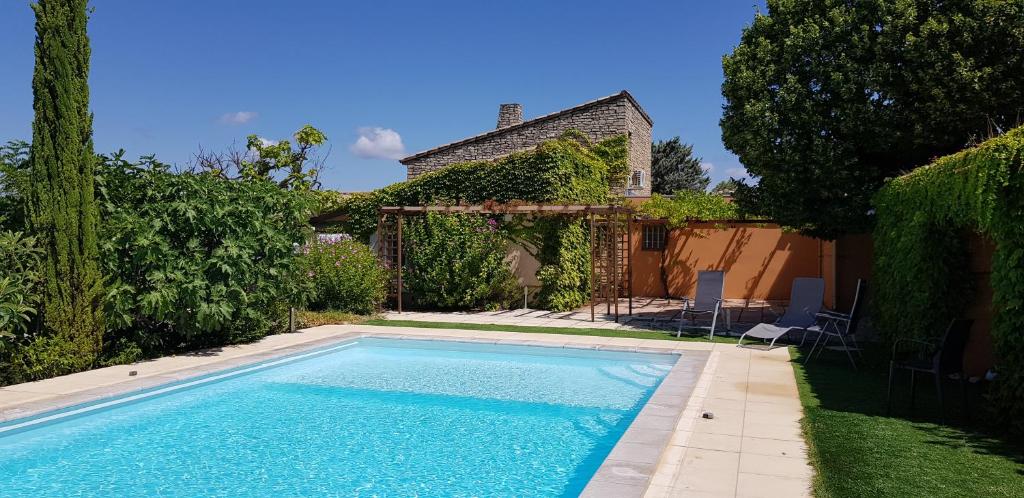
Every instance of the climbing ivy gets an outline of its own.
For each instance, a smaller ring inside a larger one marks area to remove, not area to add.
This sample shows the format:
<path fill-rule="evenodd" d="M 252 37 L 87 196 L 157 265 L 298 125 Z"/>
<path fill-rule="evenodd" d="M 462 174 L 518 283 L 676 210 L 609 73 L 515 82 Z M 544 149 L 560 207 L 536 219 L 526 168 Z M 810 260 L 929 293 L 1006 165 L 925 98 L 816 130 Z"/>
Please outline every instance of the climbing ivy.
<path fill-rule="evenodd" d="M 1024 305 L 1024 183 L 1024 130 L 1023 126 L 962 152 L 937 159 L 931 164 L 888 182 L 875 197 L 877 221 L 874 233 L 875 255 L 875 295 L 873 299 L 878 329 L 889 339 L 901 336 L 933 338 L 942 333 L 950 319 L 963 315 L 971 303 L 963 297 L 970 295 L 965 236 L 974 231 L 995 243 L 991 273 L 993 321 L 992 330 L 1000 377 L 993 390 L 994 413 L 1019 434 L 1024 434 Z"/>
<path fill-rule="evenodd" d="M 709 193 L 686 190 L 681 190 L 670 196 L 655 194 L 647 201 L 642 204 L 639 209 L 640 214 L 649 218 L 660 219 L 666 219 L 669 227 L 674 228 L 685 227 L 690 221 L 729 220 L 735 220 L 743 217 L 737 205 L 719 195 Z"/>
<path fill-rule="evenodd" d="M 544 142 L 531 150 L 514 153 L 495 161 L 478 161 L 456 164 L 369 193 L 357 194 L 339 201 L 338 210 L 348 215 L 348 219 L 338 224 L 340 230 L 366 240 L 376 231 L 378 210 L 382 206 L 447 205 L 497 203 L 603 204 L 617 201 L 608 185 L 623 185 L 628 174 L 626 136 L 618 136 L 594 143 L 578 130 L 569 130 L 557 139 Z M 589 237 L 582 222 L 554 217 L 541 217 L 521 224 L 521 229 L 510 231 L 534 244 L 540 266 L 538 277 L 542 283 L 538 305 L 551 310 L 569 310 L 585 303 L 589 290 Z"/>

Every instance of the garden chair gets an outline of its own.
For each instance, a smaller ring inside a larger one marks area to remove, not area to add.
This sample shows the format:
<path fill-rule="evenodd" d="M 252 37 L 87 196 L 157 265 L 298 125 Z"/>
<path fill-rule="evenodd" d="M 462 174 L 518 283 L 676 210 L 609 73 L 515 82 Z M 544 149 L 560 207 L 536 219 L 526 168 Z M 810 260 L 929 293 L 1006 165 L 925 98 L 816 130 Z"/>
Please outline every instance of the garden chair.
<path fill-rule="evenodd" d="M 855 334 L 867 292 L 867 284 L 865 280 L 858 279 L 853 303 L 849 313 L 841 313 L 834 311 L 824 310 L 818 313 L 817 317 L 821 320 L 822 325 L 817 329 L 818 335 L 810 351 L 804 359 L 805 364 L 809 362 L 816 350 L 819 357 L 824 349 L 845 351 L 854 369 L 857 370 L 857 365 L 850 351 L 855 351 L 861 356 L 861 349 L 857 343 Z M 827 346 L 833 338 L 838 338 L 842 346 Z"/>
<path fill-rule="evenodd" d="M 774 347 L 776 340 L 794 330 L 804 330 L 804 340 L 808 331 L 821 331 L 818 327 L 818 315 L 822 307 L 825 284 L 823 278 L 800 277 L 793 280 L 789 305 L 784 314 L 773 323 L 763 323 L 756 325 L 739 337 L 738 345 L 742 345 L 743 339 L 747 337 L 758 338 L 765 340 L 772 339 L 769 348 Z"/>
<path fill-rule="evenodd" d="M 911 413 L 914 406 L 916 376 L 918 372 L 933 374 L 940 411 L 940 420 L 944 421 L 943 409 L 942 380 L 955 375 L 961 384 L 965 414 L 969 414 L 968 398 L 966 376 L 963 370 L 963 358 L 973 321 L 969 319 L 955 319 L 950 324 L 939 342 L 906 338 L 898 339 L 893 345 L 887 393 L 886 416 L 891 412 L 892 390 L 895 370 L 909 370 L 911 378 L 910 403 Z M 915 346 L 908 351 L 907 345 Z"/>
<path fill-rule="evenodd" d="M 692 300 L 688 297 L 683 297 L 682 308 L 679 314 L 680 321 L 676 336 L 681 337 L 685 319 L 690 317 L 691 323 L 695 322 L 697 316 L 704 315 L 711 315 L 711 322 L 709 340 L 713 340 L 719 313 L 722 309 L 724 288 L 724 271 L 699 271 L 698 276 L 695 296 Z M 727 331 L 730 326 L 727 322 Z"/>

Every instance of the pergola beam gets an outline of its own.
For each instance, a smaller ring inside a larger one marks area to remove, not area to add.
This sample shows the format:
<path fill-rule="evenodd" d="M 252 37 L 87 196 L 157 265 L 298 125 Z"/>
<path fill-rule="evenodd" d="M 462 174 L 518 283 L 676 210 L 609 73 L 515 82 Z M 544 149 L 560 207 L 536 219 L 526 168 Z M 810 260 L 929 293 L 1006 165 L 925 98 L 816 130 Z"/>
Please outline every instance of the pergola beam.
<path fill-rule="evenodd" d="M 528 204 L 524 205 L 510 204 L 479 204 L 481 205 L 425 206 L 386 206 L 379 208 L 379 212 L 385 214 L 421 214 L 433 212 L 444 213 L 491 214 L 518 214 L 541 213 L 576 215 L 583 215 L 591 213 L 602 214 L 620 213 L 627 214 L 633 213 L 633 209 L 625 206 L 603 205 L 568 205 Z"/>

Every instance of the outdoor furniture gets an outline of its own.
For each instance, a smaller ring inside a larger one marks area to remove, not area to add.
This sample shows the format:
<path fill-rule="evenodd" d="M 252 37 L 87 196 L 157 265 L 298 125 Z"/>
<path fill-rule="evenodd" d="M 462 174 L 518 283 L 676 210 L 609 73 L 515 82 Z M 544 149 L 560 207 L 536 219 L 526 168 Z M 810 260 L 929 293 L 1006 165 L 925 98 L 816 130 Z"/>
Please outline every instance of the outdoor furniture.
<path fill-rule="evenodd" d="M 819 312 L 817 316 L 823 322 L 818 330 L 819 334 L 804 361 L 805 364 L 810 361 L 820 343 L 821 348 L 816 351 L 819 357 L 824 349 L 845 351 L 854 369 L 858 367 L 850 351 L 856 351 L 860 357 L 861 351 L 855 336 L 856 331 L 867 290 L 866 280 L 858 279 L 853 303 L 849 313 L 842 313 L 826 310 Z M 842 346 L 827 346 L 833 338 L 838 338 Z"/>
<path fill-rule="evenodd" d="M 896 370 L 909 370 L 911 379 L 910 408 L 912 413 L 914 407 L 916 374 L 920 372 L 933 375 L 940 411 L 940 420 L 944 420 L 943 410 L 942 379 L 956 375 L 961 386 L 965 413 L 969 414 L 968 398 L 966 376 L 963 370 L 964 353 L 973 323 L 971 319 L 956 319 L 952 321 L 938 344 L 931 341 L 906 338 L 898 339 L 893 345 L 887 394 L 886 415 L 891 412 L 892 392 L 893 382 Z M 914 349 L 907 351 L 906 345 L 913 345 Z"/>
<path fill-rule="evenodd" d="M 739 338 L 738 345 L 742 345 L 742 341 L 746 337 L 759 338 L 765 340 L 771 339 L 770 347 L 774 347 L 776 340 L 794 330 L 804 330 L 804 339 L 808 330 L 817 331 L 818 314 L 821 309 L 824 297 L 824 288 L 825 284 L 823 278 L 802 277 L 794 279 L 791 289 L 790 303 L 784 314 L 773 323 L 763 323 L 756 325 L 745 333 Z"/>
<path fill-rule="evenodd" d="M 679 314 L 680 321 L 676 336 L 681 337 L 685 319 L 689 317 L 693 323 L 698 315 L 711 315 L 711 323 L 709 335 L 709 340 L 713 340 L 718 316 L 723 304 L 724 282 L 724 271 L 699 271 L 698 275 L 695 298 L 691 300 L 687 297 L 683 297 L 682 308 Z"/>

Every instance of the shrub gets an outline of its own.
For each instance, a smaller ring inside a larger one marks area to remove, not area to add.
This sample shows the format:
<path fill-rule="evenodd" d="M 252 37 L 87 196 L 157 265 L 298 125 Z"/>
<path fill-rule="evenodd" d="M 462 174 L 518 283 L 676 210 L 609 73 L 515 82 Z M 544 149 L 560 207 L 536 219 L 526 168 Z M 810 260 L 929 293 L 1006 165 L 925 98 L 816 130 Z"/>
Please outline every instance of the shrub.
<path fill-rule="evenodd" d="M 508 308 L 519 294 L 517 281 L 511 272 L 507 261 L 508 243 L 496 220 L 475 215 L 444 215 L 431 213 L 424 217 L 407 220 L 405 234 L 409 257 L 406 264 L 405 287 L 415 306 L 443 308 Z"/>
<path fill-rule="evenodd" d="M 42 257 L 42 250 L 37 246 L 35 238 L 26 236 L 19 232 L 0 232 L 0 334 L 8 337 L 23 336 L 29 332 L 29 321 L 36 312 L 35 308 L 39 300 L 40 268 Z"/>
<path fill-rule="evenodd" d="M 965 233 L 974 231 L 990 238 L 995 244 L 990 280 L 993 288 L 992 307 L 993 312 L 992 333 L 999 364 L 1000 381 L 993 384 L 994 413 L 998 419 L 1010 423 L 1017 434 L 1024 434 L 1024 322 L 1024 227 L 1020 220 L 1024 206 L 1024 128 L 1019 128 L 960 153 L 940 158 L 931 164 L 888 182 L 875 198 L 877 222 L 874 234 L 875 321 L 882 334 L 891 339 L 902 336 L 929 338 L 942 333 L 950 319 L 964 314 L 971 302 L 962 298 L 969 293 Z"/>
<path fill-rule="evenodd" d="M 339 311 L 360 314 L 369 314 L 378 310 L 386 297 L 388 281 L 388 273 L 381 265 L 372 250 L 366 245 L 345 236 L 336 238 L 318 239 L 304 246 L 300 260 L 301 275 L 313 284 L 308 306 L 312 310 L 321 311 L 326 310 Z"/>
<path fill-rule="evenodd" d="M 308 235 L 309 194 L 285 190 L 265 179 L 233 181 L 202 173 L 172 173 L 167 166 L 148 156 L 136 165 L 126 162 L 121 153 L 100 159 L 97 183 L 103 218 L 101 245 L 103 268 L 108 280 L 106 307 L 108 323 L 108 357 L 134 344 L 147 354 L 253 340 L 285 327 L 288 303 L 299 304 L 308 284 L 299 277 L 295 249 Z"/>
<path fill-rule="evenodd" d="M 20 378 L 13 365 L 20 349 L 30 341 L 34 330 L 33 321 L 37 316 L 41 281 L 39 269 L 42 258 L 42 251 L 37 246 L 34 238 L 25 236 L 19 232 L 0 232 L 0 385 L 13 382 L 15 378 Z"/>
<path fill-rule="evenodd" d="M 541 246 L 536 256 L 540 265 L 537 276 L 542 285 L 537 298 L 543 308 L 562 311 L 573 310 L 588 302 L 590 287 L 590 243 L 588 230 L 583 220 L 561 217 L 544 217 L 534 221 L 533 226 L 539 233 L 541 239 L 549 241 Z"/>

